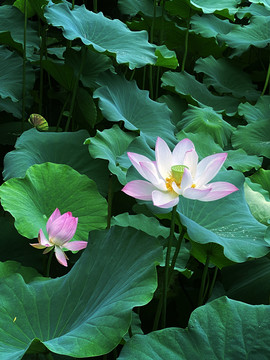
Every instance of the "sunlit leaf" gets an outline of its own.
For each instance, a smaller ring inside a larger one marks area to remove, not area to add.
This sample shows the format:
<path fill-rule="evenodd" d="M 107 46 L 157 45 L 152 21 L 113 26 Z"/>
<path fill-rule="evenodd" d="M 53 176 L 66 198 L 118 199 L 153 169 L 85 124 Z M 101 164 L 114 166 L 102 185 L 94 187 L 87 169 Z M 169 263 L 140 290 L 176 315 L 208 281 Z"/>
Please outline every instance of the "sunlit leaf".
<path fill-rule="evenodd" d="M 223 148 L 228 142 L 234 129 L 230 124 L 223 120 L 222 115 L 216 112 L 210 107 L 205 107 L 201 108 L 190 105 L 189 104 L 189 108 L 182 114 L 182 118 L 178 124 L 178 127 L 182 129 L 186 132 L 196 133 L 197 132 L 204 132 L 210 134 L 216 143 L 217 143 Z"/>
<path fill-rule="evenodd" d="M 254 183 L 247 178 L 245 183 L 244 185 L 245 197 L 248 204 L 251 212 L 254 217 L 260 222 L 266 225 L 268 225 L 268 221 L 270 220 L 270 201 L 268 192 L 262 188 L 260 184 Z"/>
<path fill-rule="evenodd" d="M 160 46 L 159 45 L 156 49 L 155 55 L 157 56 L 156 66 L 160 66 L 172 69 L 176 69 L 179 64 L 175 52 L 170 50 L 164 45 Z"/>
<path fill-rule="evenodd" d="M 253 181 L 260 184 L 264 190 L 265 189 L 270 195 L 270 170 L 260 169 L 259 171 L 254 174 L 250 177 L 252 181 Z"/>
<path fill-rule="evenodd" d="M 255 105 L 248 103 L 250 102 L 243 103 L 239 105 L 238 110 L 239 115 L 240 115 L 244 116 L 245 120 L 249 123 L 258 121 L 270 118 L 269 111 L 270 113 L 270 96 L 266 95 L 260 97 Z"/>
<path fill-rule="evenodd" d="M 270 307 L 266 305 L 250 305 L 223 297 L 196 309 L 191 315 L 187 329 L 175 328 L 168 328 L 158 331 L 152 332 L 146 335 L 136 335 L 125 345 L 118 359 L 121 360 L 161 359 L 198 360 L 202 359 L 202 353 L 204 359 L 216 360 L 221 359 L 231 360 L 247 358 L 254 359 L 267 359 L 270 355 L 270 348 L 268 345 L 268 338 L 270 333 L 268 323 L 268 319 L 270 315 Z"/>
<path fill-rule="evenodd" d="M 235 25 L 230 22 L 228 21 L 230 20 L 223 20 L 211 14 L 209 15 L 204 15 L 200 16 L 196 14 L 190 19 L 191 28 L 195 33 L 207 38 L 212 38 L 210 37 L 216 38 L 218 34 L 226 34 L 230 32 L 231 30 Z"/>
<path fill-rule="evenodd" d="M 131 321 L 131 312 L 134 307 L 145 305 L 150 301 L 157 286 L 156 264 L 161 261 L 161 248 L 154 239 L 149 236 L 132 229 L 123 229 L 115 227 L 108 231 L 91 232 L 88 245 L 79 260 L 67 275 L 56 279 L 26 284 L 20 275 L 14 275 L 0 281 L 0 354 L 3 359 L 20 360 L 34 339 L 38 340 L 54 353 L 76 357 L 89 357 L 101 355 L 111 351 L 120 341 L 127 332 Z"/>
<path fill-rule="evenodd" d="M 234 19 L 234 15 L 237 11 L 237 5 L 242 1 L 240 0 L 221 0 L 217 2 L 218 1 L 212 0 L 189 0 L 190 3 L 193 8 L 202 10 L 203 13 L 208 14 L 216 13 L 225 17 L 229 17 L 232 21 Z"/>
<path fill-rule="evenodd" d="M 83 130 L 76 132 L 56 132 L 42 133 L 33 129 L 23 133 L 16 143 L 15 147 L 16 149 L 6 154 L 4 161 L 4 167 L 3 176 L 5 180 L 15 177 L 24 177 L 26 172 L 29 167 L 35 164 L 41 164 L 47 162 L 69 165 L 77 171 L 88 176 L 96 182 L 100 191 L 105 195 L 108 187 L 108 176 L 105 164 L 99 160 L 94 160 L 90 157 L 86 146 L 83 145 L 84 140 L 89 136 L 88 132 Z"/>
<path fill-rule="evenodd" d="M 106 129 L 101 132 L 97 131 L 96 137 L 92 137 L 85 140 L 85 144 L 89 144 L 89 151 L 91 155 L 94 159 L 103 159 L 109 161 L 109 169 L 113 174 L 117 175 L 118 179 L 120 183 L 125 184 L 126 173 L 127 169 L 122 167 L 119 163 L 118 157 L 126 152 L 128 146 L 131 142 L 134 139 L 135 135 L 122 131 L 119 127 L 115 125 L 110 129 Z"/>
<path fill-rule="evenodd" d="M 77 7 L 71 10 L 67 1 L 59 4 L 50 3 L 45 8 L 44 14 L 49 24 L 63 29 L 63 34 L 68 40 L 80 39 L 86 45 L 98 52 L 103 53 L 111 54 L 115 55 L 117 62 L 121 64 L 128 63 L 130 69 L 156 63 L 154 54 L 155 47 L 148 42 L 148 35 L 145 31 L 141 32 L 133 32 L 128 29 L 126 25 L 117 19 L 111 20 L 104 16 L 101 12 L 97 14 L 87 10 L 84 6 Z"/>
<path fill-rule="evenodd" d="M 86 240 L 88 237 L 88 232 L 93 229 L 101 229 L 106 227 L 107 204 L 105 199 L 99 194 L 95 183 L 86 176 L 80 174 L 67 165 L 48 163 L 44 163 L 39 165 L 34 165 L 27 170 L 24 178 L 14 178 L 7 181 L 1 185 L 0 190 L 1 203 L 4 209 L 12 214 L 15 219 L 15 226 L 20 234 L 30 239 L 37 237 L 40 227 L 46 232 L 46 223 L 53 211 L 57 208 L 63 213 L 70 211 L 74 216 L 79 218 L 77 230 L 74 239 L 81 240 Z"/>

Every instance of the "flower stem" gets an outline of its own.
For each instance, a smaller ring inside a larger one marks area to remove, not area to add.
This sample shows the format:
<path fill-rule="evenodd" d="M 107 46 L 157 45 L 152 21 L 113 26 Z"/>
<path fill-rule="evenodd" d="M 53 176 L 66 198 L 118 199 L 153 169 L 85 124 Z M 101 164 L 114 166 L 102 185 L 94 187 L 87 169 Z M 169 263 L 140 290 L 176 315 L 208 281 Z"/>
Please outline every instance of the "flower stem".
<path fill-rule="evenodd" d="M 172 260 L 171 265 L 169 271 L 169 275 L 168 284 L 169 286 L 172 276 L 173 272 L 177 258 L 179 253 L 184 236 L 186 232 L 186 228 L 183 226 L 182 225 L 182 230 L 179 236 L 175 250 Z"/>
<path fill-rule="evenodd" d="M 71 118 L 72 118 L 75 102 L 77 94 L 78 87 L 79 83 L 80 77 L 82 73 L 86 51 L 86 47 L 83 47 L 81 53 L 82 59 L 81 57 L 81 62 L 79 72 L 76 78 L 73 88 L 71 103 L 68 117 L 67 122 L 65 128 L 65 132 L 67 132 L 69 128 Z"/>
<path fill-rule="evenodd" d="M 264 87 L 262 91 L 261 96 L 262 96 L 264 95 L 267 88 L 269 82 L 270 72 L 270 60 L 269 63 L 266 77 Z"/>
<path fill-rule="evenodd" d="M 208 298 L 210 298 L 211 297 L 214 286 L 216 279 L 218 271 L 218 267 L 216 265 L 215 269 L 211 284 L 209 290 L 208 294 Z"/>
<path fill-rule="evenodd" d="M 96 14 L 97 12 L 97 0 L 93 0 L 93 10 Z"/>
<path fill-rule="evenodd" d="M 51 264 L 54 251 L 52 249 L 49 253 L 47 265 L 46 272 L 45 276 L 48 277 L 50 276 L 50 268 Z"/>
<path fill-rule="evenodd" d="M 108 207 L 107 224 L 107 229 L 110 229 L 111 222 L 112 210 L 113 192 L 113 181 L 114 179 L 112 174 L 110 174 L 108 190 Z"/>
<path fill-rule="evenodd" d="M 208 268 L 210 260 L 210 254 L 207 254 L 206 260 L 203 272 L 201 281 L 201 285 L 199 293 L 198 302 L 198 306 L 200 306 L 202 305 L 204 300 L 204 296 L 206 280 L 208 272 Z"/>
<path fill-rule="evenodd" d="M 163 289 L 163 303 L 162 324 L 162 328 L 165 328 L 166 324 L 166 313 L 167 301 L 168 283 L 169 277 L 170 257 L 172 244 L 173 236 L 174 236 L 175 222 L 176 215 L 177 205 L 173 207 L 173 208 L 171 216 L 171 222 L 170 233 L 168 241 L 167 251 L 166 255 L 165 266 L 164 280 Z"/>
<path fill-rule="evenodd" d="M 25 117 L 25 107 L 26 87 L 26 59 L 27 61 L 26 52 L 26 46 L 27 38 L 26 40 L 27 22 L 27 0 L 25 0 L 24 5 L 24 27 L 23 46 L 23 68 L 22 75 L 23 79 L 22 90 L 22 121 L 21 128 L 22 126 L 22 131 L 24 131 Z"/>
<path fill-rule="evenodd" d="M 182 62 L 181 71 L 184 71 L 185 70 L 185 66 L 188 50 L 188 43 L 189 33 L 190 19 L 190 15 L 187 22 L 187 29 L 185 35 L 184 52 L 183 58 Z"/>

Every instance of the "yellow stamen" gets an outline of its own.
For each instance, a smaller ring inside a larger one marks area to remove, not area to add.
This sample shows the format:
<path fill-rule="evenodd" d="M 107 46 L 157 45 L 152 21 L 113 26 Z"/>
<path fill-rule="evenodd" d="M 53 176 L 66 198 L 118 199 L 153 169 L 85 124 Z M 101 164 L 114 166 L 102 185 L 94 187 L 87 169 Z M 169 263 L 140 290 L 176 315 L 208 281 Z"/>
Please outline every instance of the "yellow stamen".
<path fill-rule="evenodd" d="M 196 186 L 197 185 L 193 184 L 192 183 L 191 188 L 195 188 Z"/>
<path fill-rule="evenodd" d="M 181 183 L 184 172 L 184 168 L 188 168 L 186 166 L 182 165 L 175 165 L 171 167 L 171 172 L 170 176 L 165 179 L 166 181 L 166 186 L 168 190 L 174 192 L 172 185 L 173 183 L 174 182 L 180 190 L 181 186 Z"/>

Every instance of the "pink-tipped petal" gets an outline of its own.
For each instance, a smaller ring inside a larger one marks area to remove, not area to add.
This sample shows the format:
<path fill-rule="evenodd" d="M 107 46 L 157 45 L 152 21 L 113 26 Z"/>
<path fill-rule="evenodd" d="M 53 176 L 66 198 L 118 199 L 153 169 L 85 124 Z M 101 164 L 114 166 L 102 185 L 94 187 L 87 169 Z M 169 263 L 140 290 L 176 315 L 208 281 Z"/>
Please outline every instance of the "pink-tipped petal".
<path fill-rule="evenodd" d="M 155 150 L 156 162 L 158 170 L 161 176 L 165 179 L 170 176 L 172 163 L 172 154 L 168 146 L 164 140 L 158 137 L 156 143 Z"/>
<path fill-rule="evenodd" d="M 192 150 L 186 152 L 183 163 L 183 165 L 187 166 L 193 178 L 195 177 L 197 169 L 198 159 L 198 155 L 195 149 L 190 149 Z"/>
<path fill-rule="evenodd" d="M 152 196 L 153 204 L 156 206 L 163 208 L 169 208 L 175 206 L 179 201 L 179 195 L 173 192 L 162 192 L 158 190 L 154 190 L 156 191 L 153 191 Z"/>
<path fill-rule="evenodd" d="M 71 213 L 69 212 L 64 214 L 54 221 L 51 226 L 49 235 L 50 241 L 56 245 L 60 246 L 62 245 L 66 242 L 72 239 L 76 231 L 78 222 L 78 218 L 73 217 Z"/>
<path fill-rule="evenodd" d="M 194 145 L 191 140 L 190 140 L 186 138 L 186 139 L 181 140 L 175 147 L 172 153 L 172 166 L 175 165 L 182 165 L 184 164 L 184 160 L 186 153 L 187 152 L 193 149 L 194 149 Z"/>
<path fill-rule="evenodd" d="M 215 182 L 207 185 L 211 190 L 206 196 L 201 199 L 201 201 L 212 201 L 220 199 L 229 195 L 234 192 L 239 190 L 237 187 L 230 183 L 226 182 Z"/>
<path fill-rule="evenodd" d="M 53 222 L 58 218 L 62 215 L 61 214 L 58 208 L 56 208 L 49 218 L 47 222 L 46 227 L 47 233 L 51 232 L 50 231 L 50 227 Z"/>
<path fill-rule="evenodd" d="M 166 187 L 164 179 L 160 178 L 159 172 L 158 171 L 154 163 L 155 162 L 148 163 L 150 162 L 146 163 L 140 163 L 142 169 L 145 175 L 145 178 L 155 186 L 159 189 L 163 191 L 166 191 Z"/>
<path fill-rule="evenodd" d="M 208 195 L 211 190 L 212 189 L 204 189 L 204 190 L 193 188 L 188 188 L 183 191 L 183 195 L 186 199 L 187 198 L 195 200 L 201 200 L 206 196 Z"/>
<path fill-rule="evenodd" d="M 152 161 L 145 156 L 138 154 L 130 152 L 127 153 L 127 154 L 131 162 L 136 169 L 140 174 L 142 177 L 146 178 L 145 174 L 141 167 L 141 164 L 139 163 L 152 163 Z"/>
<path fill-rule="evenodd" d="M 66 267 L 68 266 L 67 263 L 67 259 L 68 259 L 64 252 L 65 251 L 62 251 L 57 245 L 55 248 L 55 255 L 58 262 L 62 265 Z"/>
<path fill-rule="evenodd" d="M 217 154 L 211 155 L 205 158 L 201 161 L 199 163 L 197 167 L 197 171 L 196 176 L 194 180 L 197 186 L 200 187 L 207 184 L 210 181 L 214 178 L 221 168 L 227 157 L 227 153 L 219 153 Z"/>
<path fill-rule="evenodd" d="M 86 247 L 88 243 L 85 241 L 72 241 L 64 244 L 64 248 L 65 248 L 71 251 L 78 251 L 86 248 Z"/>
<path fill-rule="evenodd" d="M 39 243 L 44 247 L 48 247 L 53 245 L 52 244 L 51 245 L 45 236 L 42 230 L 42 229 L 39 230 L 38 239 Z"/>
<path fill-rule="evenodd" d="M 124 192 L 128 195 L 141 200 L 152 200 L 152 192 L 157 189 L 156 188 L 155 186 L 148 182 L 143 180 L 135 180 L 126 184 L 122 190 Z"/>
<path fill-rule="evenodd" d="M 182 193 L 186 188 L 190 188 L 193 183 L 192 175 L 191 175 L 190 171 L 186 168 L 185 167 L 184 172 L 181 183 L 181 187 Z"/>

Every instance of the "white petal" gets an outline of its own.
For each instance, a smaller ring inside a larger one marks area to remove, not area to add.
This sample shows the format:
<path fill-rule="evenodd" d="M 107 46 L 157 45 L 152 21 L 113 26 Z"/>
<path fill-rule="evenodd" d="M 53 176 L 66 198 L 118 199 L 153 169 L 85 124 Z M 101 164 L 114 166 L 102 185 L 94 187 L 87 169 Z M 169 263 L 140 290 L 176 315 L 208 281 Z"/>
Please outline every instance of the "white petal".
<path fill-rule="evenodd" d="M 152 192 L 157 189 L 156 188 L 155 186 L 148 182 L 143 180 L 135 180 L 126 184 L 125 187 L 121 190 L 124 192 L 128 195 L 141 200 L 152 200 Z"/>
<path fill-rule="evenodd" d="M 140 163 L 142 169 L 145 175 L 145 178 L 149 181 L 155 186 L 161 190 L 166 191 L 166 187 L 164 179 L 160 177 L 159 173 L 154 162 L 148 163 L 150 162 L 146 163 Z"/>
<path fill-rule="evenodd" d="M 204 190 L 193 188 L 188 188 L 183 191 L 183 196 L 190 199 L 196 200 L 200 200 L 206 196 L 211 190 L 212 189 L 204 189 Z"/>
<path fill-rule="evenodd" d="M 193 178 L 195 177 L 197 169 L 198 159 L 198 155 L 194 148 L 191 150 L 186 152 L 183 163 L 183 165 L 187 166 Z"/>
<path fill-rule="evenodd" d="M 229 195 L 234 192 L 239 190 L 237 187 L 230 183 L 226 182 L 216 182 L 206 185 L 206 187 L 211 189 L 211 190 L 205 197 L 200 200 L 202 201 L 212 201 L 217 200 Z"/>
<path fill-rule="evenodd" d="M 219 153 L 207 157 L 200 161 L 197 167 L 197 170 L 196 175 L 194 181 L 196 185 L 196 186 L 200 187 L 206 184 L 214 178 L 219 171 L 227 157 L 227 153 Z"/>
<path fill-rule="evenodd" d="M 145 176 L 144 172 L 141 168 L 140 162 L 147 163 L 152 163 L 152 161 L 145 156 L 139 154 L 128 152 L 127 154 L 129 158 L 133 165 L 140 174 L 141 176 L 145 178 Z"/>
<path fill-rule="evenodd" d="M 156 143 L 155 152 L 157 168 L 161 176 L 165 179 L 170 176 L 172 160 L 172 154 L 168 146 L 164 140 L 158 137 Z"/>
<path fill-rule="evenodd" d="M 189 170 L 185 168 L 184 171 L 184 172 L 181 183 L 181 188 L 183 192 L 186 188 L 190 188 L 193 183 L 192 175 L 191 174 Z"/>
<path fill-rule="evenodd" d="M 187 137 L 186 139 L 181 140 L 175 147 L 172 153 L 172 166 L 175 165 L 184 165 L 184 160 L 186 152 L 190 151 L 190 150 L 194 149 L 194 145 L 191 140 L 190 141 Z"/>
<path fill-rule="evenodd" d="M 156 191 L 153 191 L 152 196 L 153 204 L 156 206 L 163 208 L 169 208 L 175 206 L 179 201 L 179 197 L 176 193 L 172 192 L 163 192 L 158 190 L 154 190 Z"/>

